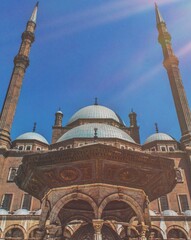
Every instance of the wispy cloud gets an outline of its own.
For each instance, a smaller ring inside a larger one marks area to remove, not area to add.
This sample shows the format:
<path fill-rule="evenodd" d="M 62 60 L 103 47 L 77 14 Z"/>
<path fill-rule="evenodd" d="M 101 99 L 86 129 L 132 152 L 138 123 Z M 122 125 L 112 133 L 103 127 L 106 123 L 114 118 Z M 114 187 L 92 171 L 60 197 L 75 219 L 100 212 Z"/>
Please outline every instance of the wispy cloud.
<path fill-rule="evenodd" d="M 108 3 L 102 4 L 96 7 L 82 11 L 66 15 L 60 18 L 55 19 L 47 22 L 41 27 L 44 28 L 55 28 L 53 35 L 48 36 L 49 39 L 53 39 L 58 38 L 64 35 L 68 35 L 76 33 L 85 30 L 116 21 L 123 19 L 128 17 L 154 8 L 154 0 L 137 0 L 131 1 L 119 0 L 117 1 L 111 1 Z M 182 0 L 160 0 L 160 6 L 176 2 L 180 2 Z"/>
<path fill-rule="evenodd" d="M 137 91 L 137 90 L 141 88 L 147 84 L 155 78 L 160 72 L 163 68 L 162 67 L 162 63 L 159 63 L 154 66 L 151 70 L 146 72 L 145 74 L 141 76 L 137 79 L 135 81 L 131 81 L 127 86 L 121 94 L 120 92 L 120 96 L 117 96 L 121 99 L 123 99 L 128 93 Z M 184 57 L 189 54 L 191 54 L 191 42 L 188 43 L 177 51 L 177 56 L 180 57 Z"/>
<path fill-rule="evenodd" d="M 180 57 L 184 57 L 189 54 L 191 54 L 191 42 L 188 42 L 188 43 L 177 51 L 177 56 Z"/>

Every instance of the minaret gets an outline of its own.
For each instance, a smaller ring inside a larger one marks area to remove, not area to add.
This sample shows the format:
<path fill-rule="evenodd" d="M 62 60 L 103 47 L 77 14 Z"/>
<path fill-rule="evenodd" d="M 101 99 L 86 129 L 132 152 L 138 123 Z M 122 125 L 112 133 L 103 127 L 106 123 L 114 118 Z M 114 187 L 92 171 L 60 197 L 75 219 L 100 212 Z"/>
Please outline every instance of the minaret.
<path fill-rule="evenodd" d="M 62 124 L 63 114 L 59 108 L 59 111 L 56 112 L 55 117 L 55 122 L 54 126 L 58 127 L 62 127 Z"/>
<path fill-rule="evenodd" d="M 130 125 L 129 129 L 130 131 L 130 135 L 134 140 L 135 142 L 140 144 L 140 139 L 139 130 L 139 126 L 137 124 L 137 115 L 133 110 L 132 108 L 130 115 L 129 113 Z"/>
<path fill-rule="evenodd" d="M 172 93 L 174 100 L 175 105 L 178 118 L 182 136 L 181 138 L 181 142 L 182 142 L 184 146 L 191 146 L 191 112 L 188 103 L 186 95 L 182 81 L 179 68 L 179 62 L 173 51 L 171 43 L 171 38 L 170 34 L 169 34 L 165 23 L 160 13 L 157 5 L 155 3 L 156 18 L 159 35 L 158 40 L 162 47 L 164 57 L 164 61 L 163 64 L 167 71 L 170 83 Z"/>
<path fill-rule="evenodd" d="M 17 104 L 19 97 L 24 76 L 26 69 L 29 65 L 29 55 L 31 46 L 34 41 L 35 37 L 34 34 L 36 26 L 37 13 L 38 9 L 38 1 L 34 9 L 31 17 L 27 24 L 26 29 L 22 35 L 22 42 L 18 53 L 14 59 L 14 68 L 12 74 L 7 92 L 2 109 L 0 117 L 0 148 L 10 148 L 11 143 L 10 134 L 11 129 L 16 109 Z"/>

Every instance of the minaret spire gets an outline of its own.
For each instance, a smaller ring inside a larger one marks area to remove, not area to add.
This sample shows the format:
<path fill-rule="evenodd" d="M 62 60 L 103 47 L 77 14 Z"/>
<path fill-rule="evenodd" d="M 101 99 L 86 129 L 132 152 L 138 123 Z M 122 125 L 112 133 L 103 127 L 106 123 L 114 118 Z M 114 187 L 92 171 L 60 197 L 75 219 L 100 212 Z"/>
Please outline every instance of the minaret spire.
<path fill-rule="evenodd" d="M 34 22 L 36 24 L 37 17 L 38 9 L 39 2 L 37 2 L 35 6 L 31 16 L 30 21 Z"/>
<path fill-rule="evenodd" d="M 156 133 L 159 133 L 158 125 L 159 124 L 155 123 L 155 129 Z"/>
<path fill-rule="evenodd" d="M 16 108 L 20 93 L 23 80 L 26 69 L 29 65 L 29 55 L 31 46 L 34 41 L 35 37 L 34 34 L 36 26 L 36 19 L 37 15 L 38 3 L 37 3 L 32 14 L 32 15 L 27 24 L 26 29 L 22 35 L 22 40 L 20 48 L 18 53 L 14 59 L 14 66 L 9 85 L 0 116 L 0 148 L 10 148 L 11 143 L 10 134 L 11 129 Z"/>
<path fill-rule="evenodd" d="M 166 24 L 163 19 L 158 9 L 157 5 L 155 5 L 156 12 L 157 26 L 159 34 L 158 40 L 162 47 L 164 57 L 164 61 L 163 64 L 167 71 L 170 83 L 172 93 L 174 100 L 175 105 L 178 118 L 182 136 L 181 141 L 186 147 L 188 145 L 191 146 L 191 112 L 188 103 L 186 95 L 182 81 L 179 68 L 179 61 L 177 57 L 176 57 L 172 48 L 171 41 L 171 37 L 167 29 Z"/>
<path fill-rule="evenodd" d="M 160 15 L 160 11 L 159 11 L 157 3 L 155 3 L 155 7 L 156 17 L 157 26 L 159 23 L 165 22 L 164 21 L 161 14 Z"/>

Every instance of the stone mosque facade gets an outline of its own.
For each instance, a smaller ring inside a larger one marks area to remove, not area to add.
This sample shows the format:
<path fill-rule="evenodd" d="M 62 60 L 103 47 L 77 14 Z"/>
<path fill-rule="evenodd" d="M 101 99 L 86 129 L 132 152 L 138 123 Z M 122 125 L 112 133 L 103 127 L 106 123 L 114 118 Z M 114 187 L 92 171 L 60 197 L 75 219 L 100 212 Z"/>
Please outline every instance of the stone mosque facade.
<path fill-rule="evenodd" d="M 160 239 L 178 239 L 187 240 L 191 239 L 191 203 L 190 199 L 191 183 L 191 114 L 178 66 L 179 62 L 173 51 L 171 43 L 171 37 L 157 6 L 155 6 L 157 26 L 159 34 L 158 40 L 161 45 L 164 57 L 163 65 L 167 71 L 182 136 L 179 142 L 165 133 L 157 132 L 148 137 L 144 143 L 140 145 L 139 130 L 135 112 L 129 113 L 130 125 L 126 126 L 117 114 L 109 108 L 99 105 L 96 99 L 93 105 L 83 107 L 73 115 L 66 126 L 62 125 L 63 112 L 59 111 L 55 113 L 55 121 L 52 131 L 52 142 L 50 143 L 40 134 L 35 131 L 24 133 L 12 141 L 10 137 L 10 133 L 25 71 L 29 64 L 29 52 L 34 39 L 38 8 L 37 3 L 22 35 L 22 42 L 18 53 L 14 60 L 14 67 L 10 82 L 0 116 L 0 239 L 26 239 L 89 240 L 93 240 Z"/>

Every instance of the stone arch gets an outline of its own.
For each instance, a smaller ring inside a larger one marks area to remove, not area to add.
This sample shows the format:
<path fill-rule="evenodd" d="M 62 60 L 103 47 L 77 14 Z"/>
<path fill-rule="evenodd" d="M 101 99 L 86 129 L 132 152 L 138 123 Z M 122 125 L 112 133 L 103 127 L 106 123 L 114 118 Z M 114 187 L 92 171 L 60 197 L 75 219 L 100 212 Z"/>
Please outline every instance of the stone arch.
<path fill-rule="evenodd" d="M 26 231 L 23 226 L 16 224 L 12 225 L 11 225 L 5 229 L 3 236 L 4 239 L 6 239 L 6 235 L 8 232 L 9 231 L 13 229 L 18 229 L 22 231 L 24 239 L 28 238 L 27 237 Z"/>
<path fill-rule="evenodd" d="M 122 201 L 126 203 L 133 209 L 137 216 L 139 222 L 144 222 L 143 212 L 140 206 L 134 199 L 129 196 L 125 194 L 120 194 L 116 193 L 108 196 L 102 201 L 98 209 L 98 218 L 101 218 L 103 211 L 106 206 L 109 202 L 116 201 Z"/>
<path fill-rule="evenodd" d="M 171 230 L 178 230 L 183 233 L 186 237 L 188 239 L 189 239 L 189 235 L 187 231 L 182 227 L 177 225 L 171 225 L 173 226 L 169 226 L 166 231 L 167 237 L 168 239 L 168 235 Z"/>
<path fill-rule="evenodd" d="M 72 193 L 64 196 L 60 199 L 57 202 L 53 207 L 50 213 L 50 223 L 54 223 L 56 220 L 56 216 L 57 218 L 58 214 L 62 208 L 62 207 L 68 203 L 73 200 L 82 200 L 88 203 L 89 203 L 93 210 L 96 219 L 97 216 L 98 208 L 94 200 L 89 196 L 85 194 L 81 193 Z"/>

